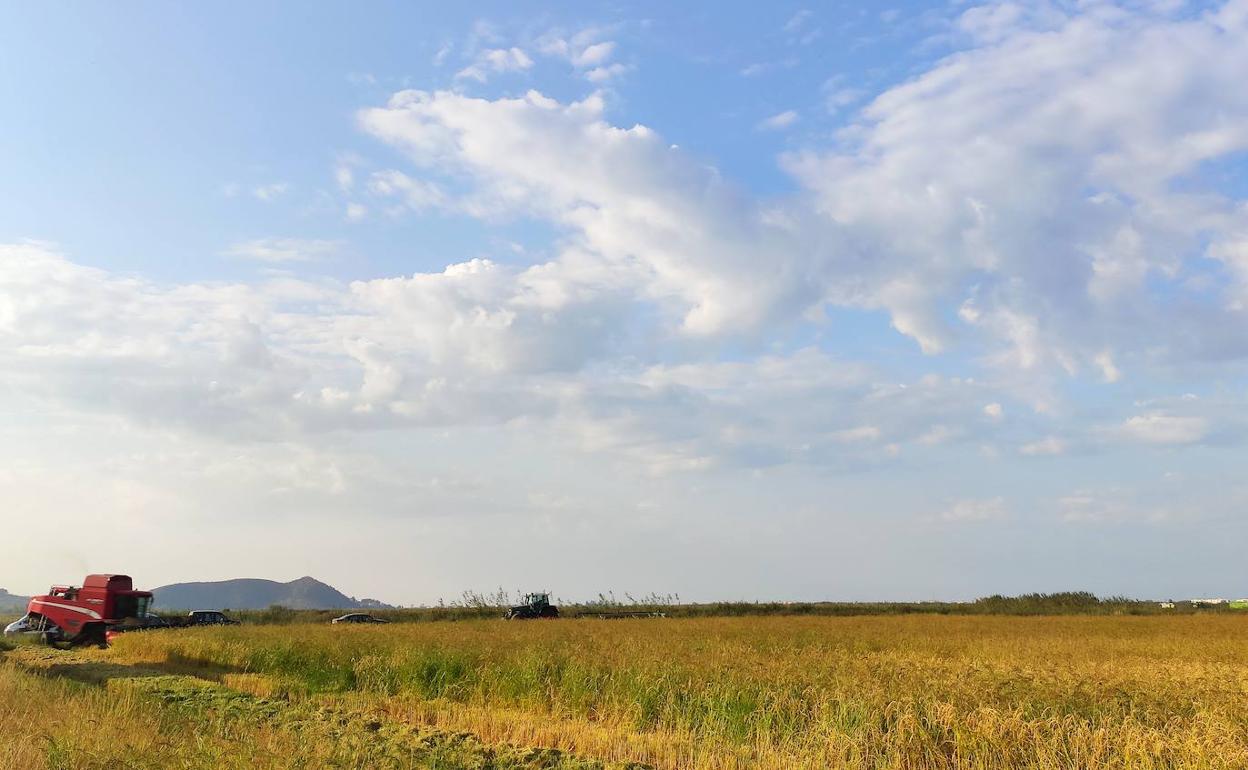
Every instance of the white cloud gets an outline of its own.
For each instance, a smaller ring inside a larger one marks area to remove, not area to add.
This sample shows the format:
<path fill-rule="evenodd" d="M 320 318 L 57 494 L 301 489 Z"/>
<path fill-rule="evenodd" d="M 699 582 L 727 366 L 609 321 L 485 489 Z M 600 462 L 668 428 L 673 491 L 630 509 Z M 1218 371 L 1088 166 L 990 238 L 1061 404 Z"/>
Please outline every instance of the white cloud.
<path fill-rule="evenodd" d="M 1101 371 L 1102 380 L 1107 383 L 1113 383 L 1118 381 L 1121 377 L 1121 373 L 1115 364 L 1112 355 L 1108 352 L 1103 352 L 1094 356 L 1093 361 Z"/>
<path fill-rule="evenodd" d="M 1004 497 L 997 497 L 986 499 L 965 499 L 956 501 L 940 514 L 938 518 L 943 521 L 950 522 L 979 522 L 1006 518 L 1008 513 Z"/>
<path fill-rule="evenodd" d="M 574 66 L 581 68 L 589 68 L 601 66 L 611 58 L 617 45 L 612 41 L 603 41 L 586 46 L 571 54 L 571 60 Z"/>
<path fill-rule="evenodd" d="M 1152 412 L 1131 417 L 1125 421 L 1121 427 L 1121 433 L 1124 437 L 1145 443 L 1160 444 L 1189 444 L 1198 442 L 1205 438 L 1209 431 L 1208 422 L 1203 417 L 1171 415 L 1159 412 Z"/>
<path fill-rule="evenodd" d="M 1066 447 L 1065 442 L 1055 436 L 1050 436 L 1042 439 L 1024 444 L 1019 450 L 1021 454 L 1029 456 L 1052 456 L 1064 454 Z"/>
<path fill-rule="evenodd" d="M 905 387 L 881 383 L 878 372 L 810 349 L 738 363 L 599 366 L 617 354 L 630 306 L 601 293 L 543 298 L 543 268 L 518 269 L 479 259 L 449 266 L 441 272 L 341 284 L 280 278 L 258 285 L 159 285 L 115 276 L 73 264 L 42 246 L 0 247 L 0 361 L 0 385 L 146 424 L 177 426 L 206 435 L 295 439 L 324 431 L 450 425 L 498 425 L 525 419 L 588 451 L 613 454 L 657 473 L 724 466 L 765 467 L 794 463 L 836 467 L 893 462 L 905 444 L 923 447 L 934 432 L 952 439 L 976 430 L 983 389 L 968 381 L 927 376 Z M 933 405 L 939 405 L 940 424 L 932 423 Z"/>
<path fill-rule="evenodd" d="M 615 41 L 602 39 L 609 31 L 596 27 L 588 27 L 569 35 L 558 29 L 549 31 L 538 40 L 538 50 L 543 54 L 565 60 L 586 79 L 594 83 L 602 83 L 631 71 L 630 65 L 611 61 L 618 47 Z"/>
<path fill-rule="evenodd" d="M 812 12 L 807 9 L 802 9 L 793 14 L 784 25 L 783 29 L 787 32 L 794 33 L 800 30 L 813 16 Z"/>
<path fill-rule="evenodd" d="M 847 442 L 864 442 L 875 441 L 879 439 L 881 435 L 880 430 L 874 426 L 859 426 L 857 427 L 835 431 L 830 435 L 836 440 Z"/>
<path fill-rule="evenodd" d="M 745 77 L 755 77 L 770 72 L 782 69 L 790 69 L 794 67 L 799 63 L 797 57 L 790 57 L 775 61 L 755 62 L 744 67 L 739 70 L 739 74 Z"/>
<path fill-rule="evenodd" d="M 264 238 L 234 244 L 222 253 L 228 256 L 273 263 L 317 261 L 332 257 L 339 253 L 343 245 L 342 241 L 328 240 L 285 238 Z"/>
<path fill-rule="evenodd" d="M 290 184 L 286 182 L 277 182 L 258 186 L 252 188 L 252 195 L 258 199 L 267 202 L 274 200 L 288 192 L 290 188 Z"/>
<path fill-rule="evenodd" d="M 368 189 L 374 195 L 384 197 L 396 197 L 402 200 L 407 207 L 413 210 L 422 210 L 442 205 L 447 202 L 447 197 L 436 183 L 413 178 L 397 170 L 389 169 L 373 173 L 369 178 Z"/>
<path fill-rule="evenodd" d="M 983 408 L 983 413 L 992 420 L 997 421 L 1003 419 L 1004 415 L 1002 404 L 994 402 L 986 405 Z"/>
<path fill-rule="evenodd" d="M 479 52 L 472 64 L 456 73 L 456 79 L 470 79 L 485 83 L 491 74 L 514 72 L 520 72 L 530 69 L 534 63 L 530 56 L 521 49 L 516 47 L 507 48 L 486 49 Z"/>
<path fill-rule="evenodd" d="M 971 338 L 996 349 L 986 358 L 1004 371 L 1077 373 L 1088 368 L 1112 382 L 1124 362 L 1172 363 L 1195 357 L 1244 356 L 1248 346 L 1222 332 L 1248 321 L 1232 302 L 1180 314 L 1172 296 L 1184 294 L 1185 271 L 1201 271 L 1202 246 L 1211 231 L 1225 235 L 1234 227 L 1238 203 L 1212 191 L 1184 192 L 1176 181 L 1199 182 L 1206 163 L 1248 149 L 1248 93 L 1237 86 L 1248 66 L 1244 18 L 1231 5 L 1185 18 L 1145 8 L 1042 6 L 1043 13 L 1008 3 L 971 8 L 961 17 L 974 45 L 871 101 L 834 151 L 807 151 L 786 156 L 786 167 L 806 183 L 824 217 L 848 231 L 866 269 L 829 291 L 829 301 L 886 309 L 895 327 L 933 353 Z M 949 307 L 961 307 L 962 328 L 949 325 Z M 1213 246 L 1215 258 L 1235 250 Z"/>
<path fill-rule="evenodd" d="M 799 116 L 797 112 L 793 110 L 787 110 L 771 116 L 759 122 L 757 127 L 762 130 L 781 130 L 792 126 L 799 120 Z"/>
<path fill-rule="evenodd" d="M 1142 501 L 1139 495 L 1120 489 L 1101 490 L 1079 490 L 1057 499 L 1057 513 L 1062 522 L 1074 524 L 1162 523 L 1191 517 L 1191 512 L 1182 507 L 1160 504 L 1155 501 Z"/>
<path fill-rule="evenodd" d="M 794 229 L 744 198 L 713 171 L 687 157 L 645 126 L 619 129 L 602 120 L 603 102 L 598 95 L 566 106 L 533 91 L 521 99 L 482 100 L 452 93 L 407 91 L 396 95 L 386 107 L 362 111 L 359 122 L 368 132 L 405 150 L 417 165 L 440 172 L 469 175 L 478 186 L 473 198 L 460 204 L 487 217 L 519 211 L 552 220 L 576 235 L 559 259 L 543 267 L 539 275 L 548 300 L 559 294 L 608 290 L 627 292 L 681 316 L 683 330 L 690 335 L 708 335 L 753 328 L 771 316 L 799 316 L 819 294 L 809 282 L 818 280 L 820 256 L 804 253 Z M 759 262 L 758 253 L 770 254 L 770 262 Z"/>
<path fill-rule="evenodd" d="M 352 168 L 344 164 L 340 164 L 334 170 L 334 178 L 340 190 L 344 192 L 349 192 L 352 188 L 354 184 L 354 174 Z"/>
<path fill-rule="evenodd" d="M 602 83 L 620 76 L 631 70 L 628 66 L 617 62 L 594 68 L 587 71 L 584 76 L 589 81 L 593 83 Z"/>
<path fill-rule="evenodd" d="M 351 202 L 346 205 L 345 217 L 348 222 L 358 222 L 364 220 L 368 214 L 368 208 L 364 205 L 357 202 Z"/>
<path fill-rule="evenodd" d="M 454 50 L 454 44 L 448 41 L 439 47 L 439 48 L 432 59 L 432 64 L 436 67 L 441 67 L 448 57 Z"/>

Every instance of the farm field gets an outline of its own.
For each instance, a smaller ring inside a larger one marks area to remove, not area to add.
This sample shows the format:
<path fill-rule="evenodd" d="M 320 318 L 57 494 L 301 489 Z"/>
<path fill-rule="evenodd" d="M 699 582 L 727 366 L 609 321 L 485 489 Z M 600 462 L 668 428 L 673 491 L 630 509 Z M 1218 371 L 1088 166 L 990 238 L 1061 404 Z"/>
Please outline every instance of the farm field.
<path fill-rule="evenodd" d="M 108 650 L 57 651 L 22 644 L 4 653 L 0 671 L 0 766 L 7 768 L 149 767 L 678 768 L 1240 768 L 1248 766 L 1248 617 L 1191 615 L 1174 617 L 1042 617 L 958 616 L 710 618 L 621 621 L 398 623 L 387 627 L 255 626 L 153 631 L 124 635 Z"/>

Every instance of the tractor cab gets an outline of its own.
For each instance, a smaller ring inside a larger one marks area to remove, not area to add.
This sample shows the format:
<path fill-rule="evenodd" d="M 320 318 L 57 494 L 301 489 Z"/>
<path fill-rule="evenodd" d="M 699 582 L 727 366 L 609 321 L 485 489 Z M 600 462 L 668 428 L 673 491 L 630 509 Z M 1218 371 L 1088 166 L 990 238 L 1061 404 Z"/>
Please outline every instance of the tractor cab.
<path fill-rule="evenodd" d="M 524 604 L 509 608 L 504 617 L 508 619 L 521 619 L 554 618 L 560 617 L 558 608 L 550 603 L 548 592 L 526 594 L 524 598 Z"/>

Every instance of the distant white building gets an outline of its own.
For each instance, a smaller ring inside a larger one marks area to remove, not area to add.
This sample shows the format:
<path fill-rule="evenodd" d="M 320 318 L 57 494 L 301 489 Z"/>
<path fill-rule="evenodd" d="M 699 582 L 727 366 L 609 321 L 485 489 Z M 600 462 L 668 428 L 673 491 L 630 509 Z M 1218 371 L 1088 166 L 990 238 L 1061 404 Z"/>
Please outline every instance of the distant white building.
<path fill-rule="evenodd" d="M 1172 609 L 1176 606 L 1174 602 L 1167 601 L 1165 602 L 1160 602 L 1159 604 L 1160 608 L 1167 609 Z"/>
<path fill-rule="evenodd" d="M 1218 606 L 1226 603 L 1226 600 L 1222 598 L 1202 598 L 1189 600 L 1192 606 L 1197 607 Z"/>

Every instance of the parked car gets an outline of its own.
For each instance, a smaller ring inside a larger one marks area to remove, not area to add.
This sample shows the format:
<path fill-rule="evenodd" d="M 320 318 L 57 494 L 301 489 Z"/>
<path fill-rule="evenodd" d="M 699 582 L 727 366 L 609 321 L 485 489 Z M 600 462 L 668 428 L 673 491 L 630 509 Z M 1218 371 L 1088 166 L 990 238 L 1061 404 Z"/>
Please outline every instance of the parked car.
<path fill-rule="evenodd" d="M 338 624 L 343 623 L 347 624 L 354 623 L 388 623 L 389 621 L 384 619 L 375 617 L 364 613 L 350 613 L 331 620 L 331 624 Z"/>
<path fill-rule="evenodd" d="M 223 612 L 214 610 L 197 610 L 189 613 L 187 617 L 187 625 L 193 626 L 200 625 L 238 625 L 239 621 L 227 617 Z"/>
<path fill-rule="evenodd" d="M 124 633 L 162 628 L 168 628 L 172 626 L 170 622 L 157 614 L 148 612 L 137 618 L 130 619 L 120 624 L 110 626 L 105 633 L 105 641 L 111 643 L 119 635 Z"/>

